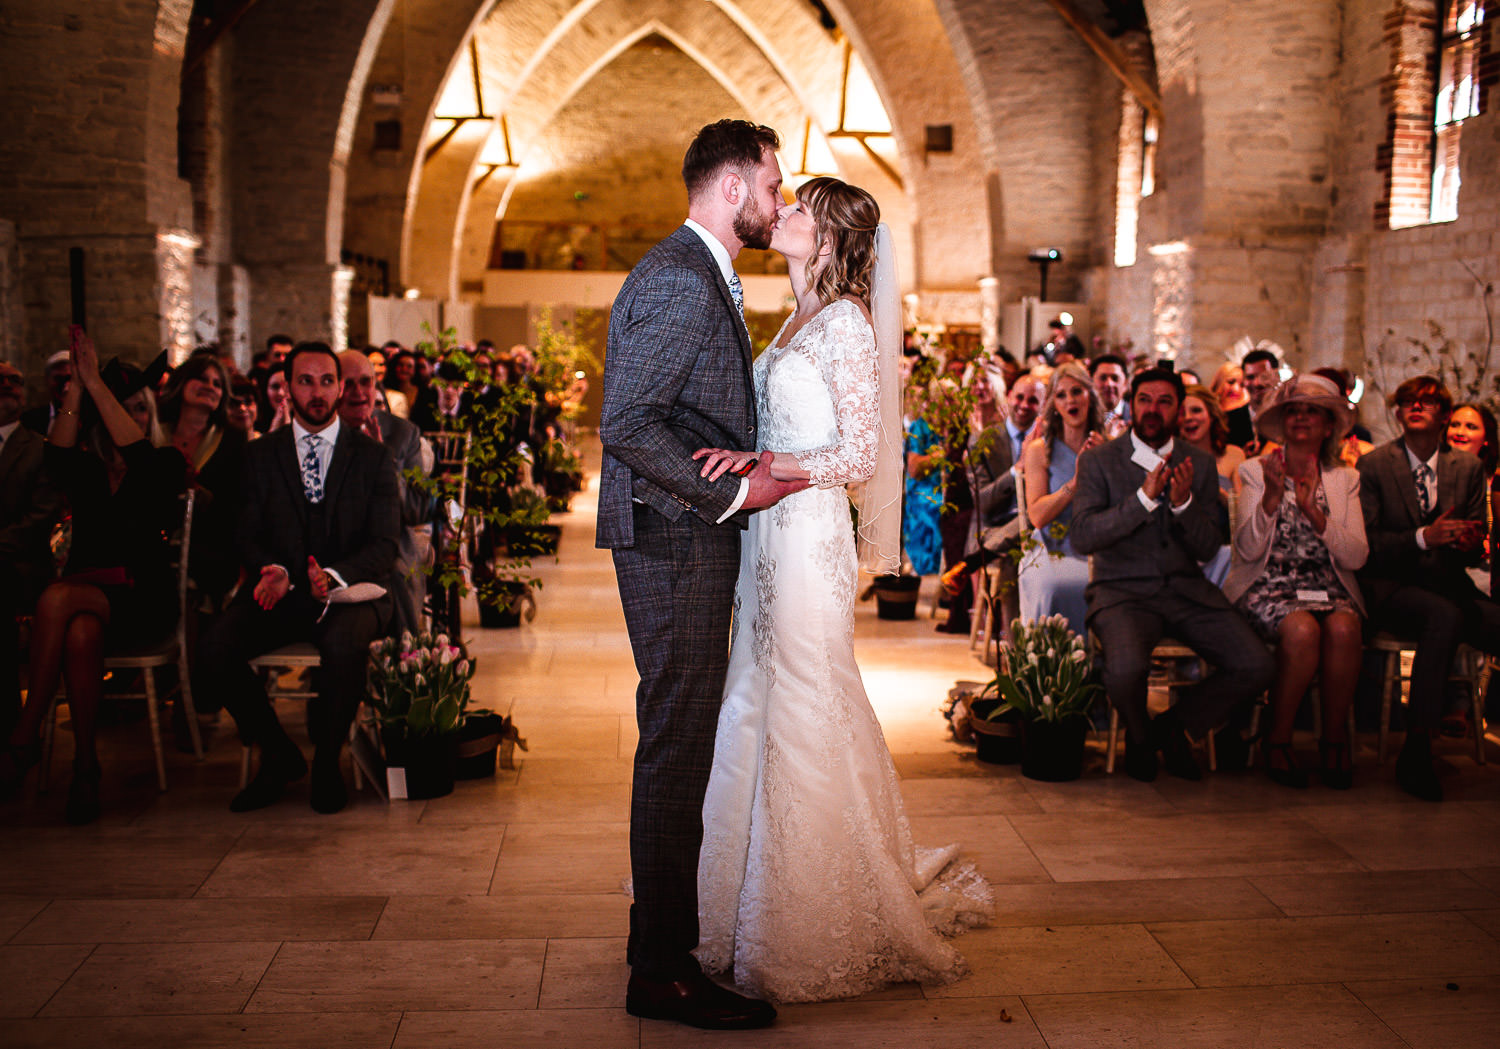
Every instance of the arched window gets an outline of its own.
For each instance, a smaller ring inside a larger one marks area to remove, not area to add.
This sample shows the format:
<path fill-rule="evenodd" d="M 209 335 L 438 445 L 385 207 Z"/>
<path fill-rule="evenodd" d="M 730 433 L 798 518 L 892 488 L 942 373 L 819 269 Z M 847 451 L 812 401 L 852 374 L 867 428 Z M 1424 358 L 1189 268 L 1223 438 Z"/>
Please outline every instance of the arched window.
<path fill-rule="evenodd" d="M 1459 167 L 1460 138 L 1464 121 L 1480 113 L 1480 84 L 1478 74 L 1478 47 L 1485 14 L 1483 0 L 1449 0 L 1438 47 L 1439 75 L 1436 83 L 1430 222 L 1457 219 L 1460 180 Z"/>

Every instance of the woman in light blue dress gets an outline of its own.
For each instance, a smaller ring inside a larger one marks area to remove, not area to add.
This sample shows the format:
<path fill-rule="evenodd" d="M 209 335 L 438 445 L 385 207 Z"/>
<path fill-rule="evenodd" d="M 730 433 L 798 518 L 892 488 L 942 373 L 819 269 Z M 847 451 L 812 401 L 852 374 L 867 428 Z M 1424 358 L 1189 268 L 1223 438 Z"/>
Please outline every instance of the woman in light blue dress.
<path fill-rule="evenodd" d="M 939 439 L 926 420 L 918 417 L 908 425 L 905 436 L 906 473 L 903 512 L 903 541 L 906 556 L 916 574 L 922 576 L 937 573 L 941 567 L 942 541 L 939 522 L 943 499 L 943 472 L 935 463 L 941 460 L 942 451 Z"/>
<path fill-rule="evenodd" d="M 1027 514 L 1034 533 L 1019 567 L 1019 602 L 1021 619 L 1029 621 L 1061 613 L 1077 634 L 1085 633 L 1086 600 L 1084 594 L 1088 581 L 1088 560 L 1074 551 L 1066 532 L 1071 519 L 1078 456 L 1102 442 L 1104 411 L 1083 364 L 1070 361 L 1053 371 L 1047 404 L 1041 417 L 1042 434 L 1025 445 L 1022 461 Z"/>

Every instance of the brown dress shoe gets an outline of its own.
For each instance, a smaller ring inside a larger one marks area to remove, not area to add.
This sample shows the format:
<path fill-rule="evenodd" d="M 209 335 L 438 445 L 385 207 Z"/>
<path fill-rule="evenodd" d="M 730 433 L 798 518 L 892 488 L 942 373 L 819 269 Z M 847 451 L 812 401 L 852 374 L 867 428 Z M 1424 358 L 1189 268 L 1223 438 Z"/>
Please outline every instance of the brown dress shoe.
<path fill-rule="evenodd" d="M 626 1004 L 627 1012 L 637 1017 L 672 1021 L 703 1029 L 718 1030 L 754 1029 L 768 1026 L 776 1019 L 776 1011 L 770 1003 L 738 994 L 720 986 L 701 973 L 683 977 L 673 981 L 657 981 L 632 973 L 628 984 Z"/>

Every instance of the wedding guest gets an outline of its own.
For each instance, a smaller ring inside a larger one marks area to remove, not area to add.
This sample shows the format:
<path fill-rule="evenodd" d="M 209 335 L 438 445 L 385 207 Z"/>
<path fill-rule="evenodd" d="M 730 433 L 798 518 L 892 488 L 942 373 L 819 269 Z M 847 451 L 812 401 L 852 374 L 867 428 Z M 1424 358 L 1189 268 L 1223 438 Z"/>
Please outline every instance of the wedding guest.
<path fill-rule="evenodd" d="M 282 726 L 248 659 L 287 643 L 303 639 L 317 645 L 321 663 L 316 696 L 308 705 L 308 731 L 315 745 L 310 798 L 314 811 L 333 814 L 348 804 L 340 763 L 342 746 L 364 690 L 368 646 L 384 629 L 392 609 L 388 586 L 397 550 L 400 510 L 394 466 L 385 447 L 338 419 L 339 360 L 325 343 L 301 343 L 287 359 L 293 410 L 293 424 L 247 446 L 245 495 L 236 544 L 249 579 L 201 640 L 195 663 L 195 694 L 219 696 L 234 718 L 245 743 L 260 747 L 260 765 L 251 782 L 231 801 L 231 811 L 244 812 L 268 806 L 308 770 L 306 760 Z M 359 582 L 382 588 L 369 600 L 344 600 L 340 594 Z"/>
<path fill-rule="evenodd" d="M 1355 574 L 1368 557 L 1358 472 L 1340 462 L 1339 449 L 1353 416 L 1338 386 L 1317 375 L 1296 376 L 1274 391 L 1256 421 L 1261 437 L 1279 446 L 1239 467 L 1242 488 L 1234 540 L 1234 560 L 1223 591 L 1266 642 L 1275 644 L 1277 671 L 1270 695 L 1271 724 L 1266 734 L 1267 775 L 1282 786 L 1305 787 L 1308 779 L 1293 755 L 1292 738 L 1297 710 L 1315 675 L 1319 676 L 1322 707 L 1319 774 L 1326 786 L 1346 790 L 1353 782 L 1347 719 L 1361 667 L 1363 602 Z"/>
<path fill-rule="evenodd" d="M 1489 595 L 1493 600 L 1500 596 L 1496 586 L 1496 532 L 1495 522 L 1500 515 L 1500 470 L 1500 442 L 1495 415 L 1487 406 L 1472 403 L 1457 406 L 1451 415 L 1446 435 L 1447 445 L 1454 450 L 1467 452 L 1478 457 L 1489 480 L 1488 517 L 1488 543 L 1486 554 L 1489 561 Z"/>
<path fill-rule="evenodd" d="M 1340 449 L 1340 460 L 1347 466 L 1356 466 L 1359 458 L 1373 449 L 1369 431 L 1359 423 L 1355 414 L 1355 421 L 1343 439 Z M 1327 367 L 1321 367 L 1313 370 L 1310 374 L 1321 376 L 1333 383 L 1347 400 L 1351 391 L 1351 385 L 1348 373 L 1342 369 Z"/>
<path fill-rule="evenodd" d="M 1255 437 L 1249 397 L 1244 388 L 1244 374 L 1241 366 L 1229 361 L 1220 367 L 1210 385 L 1211 390 L 1226 417 L 1229 431 L 1228 442 L 1243 449 L 1253 444 Z"/>
<path fill-rule="evenodd" d="M 1244 452 L 1238 446 L 1228 443 L 1228 422 L 1213 393 L 1202 385 L 1185 385 L 1183 402 L 1178 421 L 1178 430 L 1184 440 L 1214 456 L 1219 488 L 1219 497 L 1227 518 L 1232 499 L 1239 494 L 1238 468 L 1245 460 Z M 1227 542 L 1217 554 L 1203 565 L 1204 576 L 1217 585 L 1222 585 L 1230 566 L 1231 547 Z"/>
<path fill-rule="evenodd" d="M 187 464 L 189 482 L 196 492 L 192 541 L 190 547 L 190 571 L 195 584 L 216 608 L 240 577 L 232 540 L 241 505 L 246 438 L 229 425 L 226 391 L 229 383 L 216 357 L 206 354 L 195 354 L 176 369 L 158 408 L 164 442 L 179 451 Z"/>
<path fill-rule="evenodd" d="M 226 420 L 229 428 L 238 432 L 247 440 L 259 436 L 254 427 L 257 408 L 257 389 L 253 380 L 243 377 L 231 379 L 229 393 L 226 403 Z"/>
<path fill-rule="evenodd" d="M 942 539 L 938 524 L 942 503 L 942 448 L 931 425 L 922 416 L 923 400 L 919 392 L 906 385 L 905 389 L 905 483 L 903 509 L 903 549 L 913 571 L 919 576 L 934 575 L 941 569 Z"/>
<path fill-rule="evenodd" d="M 1112 439 L 1129 428 L 1129 406 L 1125 396 L 1129 378 L 1124 358 L 1112 353 L 1106 353 L 1094 358 L 1088 365 L 1089 374 L 1104 411 L 1104 422 L 1101 431 L 1107 439 Z"/>
<path fill-rule="evenodd" d="M 1127 726 L 1126 771 L 1144 782 L 1156 778 L 1160 750 L 1168 773 L 1187 779 L 1202 778 L 1188 741 L 1214 730 L 1270 684 L 1275 664 L 1255 634 L 1198 568 L 1227 540 L 1213 461 L 1208 454 L 1174 437 L 1183 390 L 1180 377 L 1166 368 L 1139 372 L 1132 380 L 1131 431 L 1080 457 L 1069 537 L 1077 553 L 1093 557 L 1092 578 L 1087 590 L 1088 622 L 1102 649 L 1105 691 Z M 1190 647 L 1215 669 L 1205 680 L 1179 691 L 1176 704 L 1152 719 L 1146 705 L 1152 648 L 1168 633 Z"/>
<path fill-rule="evenodd" d="M 257 431 L 263 434 L 282 428 L 291 421 L 291 409 L 285 362 L 269 366 L 265 373 L 261 392 L 262 410 L 257 420 Z"/>
<path fill-rule="evenodd" d="M 1482 595 L 1467 573 L 1482 558 L 1486 489 L 1491 481 L 1477 457 L 1441 448 L 1452 407 L 1452 395 L 1438 379 L 1424 374 L 1401 382 L 1392 397 L 1402 434 L 1359 459 L 1360 491 L 1370 555 L 1359 578 L 1375 627 L 1418 642 L 1410 676 L 1407 734 L 1395 770 L 1401 788 L 1422 800 L 1441 801 L 1444 792 L 1432 764 L 1431 735 L 1440 729 L 1447 677 L 1459 642 L 1466 642 L 1492 654 L 1500 654 L 1500 605 Z"/>
<path fill-rule="evenodd" d="M 1260 414 L 1269 403 L 1270 396 L 1280 383 L 1280 361 L 1274 352 L 1266 348 L 1270 344 L 1263 342 L 1243 356 L 1240 363 L 1243 379 L 1243 385 L 1248 401 L 1248 406 L 1253 420 L 1258 418 Z"/>
<path fill-rule="evenodd" d="M 47 391 L 47 401 L 23 412 L 21 416 L 21 425 L 45 437 L 53 421 L 63 405 L 65 394 L 73 376 L 73 366 L 69 350 L 61 350 L 48 357 L 44 367 L 44 374 Z"/>
<path fill-rule="evenodd" d="M 1081 635 L 1086 632 L 1088 560 L 1076 552 L 1068 536 L 1079 458 L 1084 452 L 1103 444 L 1104 409 L 1084 365 L 1068 361 L 1054 370 L 1048 403 L 1040 418 L 1041 436 L 1029 441 L 1024 448 L 1023 468 L 1028 517 L 1034 529 L 1035 544 L 1023 557 L 1018 572 L 1020 617 L 1031 622 L 1057 613 L 1066 617 L 1072 630 Z"/>
<path fill-rule="evenodd" d="M 170 632 L 176 621 L 178 608 L 169 537 L 182 519 L 179 497 L 187 485 L 184 459 L 171 448 L 154 447 L 147 436 L 157 431 L 152 387 L 156 371 L 165 366 L 165 353 L 145 372 L 116 358 L 101 371 L 92 341 L 76 326 L 70 351 L 74 374 L 44 449 L 47 470 L 62 491 L 71 510 L 71 540 L 63 577 L 46 588 L 37 602 L 32 629 L 28 698 L 0 756 L 0 784 L 14 784 L 41 758 L 40 729 L 61 680 L 65 679 L 75 746 L 74 773 L 65 808 L 68 823 L 85 825 L 99 817 L 101 772 L 96 749 L 97 712 L 104 678 L 103 659 L 107 648 L 154 643 Z"/>
<path fill-rule="evenodd" d="M 416 368 L 416 360 L 412 352 L 397 345 L 393 350 L 388 342 L 386 346 L 387 358 L 386 371 L 383 385 L 391 414 L 404 419 L 410 419 L 417 400 L 419 391 L 414 379 Z"/>
<path fill-rule="evenodd" d="M 60 510 L 60 496 L 44 470 L 44 438 L 20 422 L 24 381 L 21 371 L 8 361 L 0 360 L 0 732 L 9 732 L 20 712 L 20 644 L 18 619 L 31 611 L 36 596 L 52 577 L 54 564 L 48 545 L 51 526 Z"/>

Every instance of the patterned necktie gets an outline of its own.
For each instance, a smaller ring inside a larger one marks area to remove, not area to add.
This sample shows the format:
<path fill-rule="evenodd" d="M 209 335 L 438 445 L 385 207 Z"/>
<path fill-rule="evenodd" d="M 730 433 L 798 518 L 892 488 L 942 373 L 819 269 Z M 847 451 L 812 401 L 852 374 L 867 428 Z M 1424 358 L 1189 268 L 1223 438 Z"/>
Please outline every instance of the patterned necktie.
<path fill-rule="evenodd" d="M 304 453 L 300 461 L 300 468 L 306 496 L 309 502 L 315 504 L 320 503 L 324 496 L 323 482 L 320 475 L 319 448 L 321 440 L 316 434 L 308 434 L 303 439 Z"/>
<path fill-rule="evenodd" d="M 737 310 L 743 319 L 744 302 L 742 285 L 736 272 L 731 271 L 728 280 L 728 286 L 733 300 Z"/>
<path fill-rule="evenodd" d="M 1420 511 L 1424 519 L 1429 515 L 1432 509 L 1432 499 L 1429 493 L 1429 486 L 1434 473 L 1428 465 L 1422 463 L 1417 465 L 1413 472 L 1416 485 Z"/>

